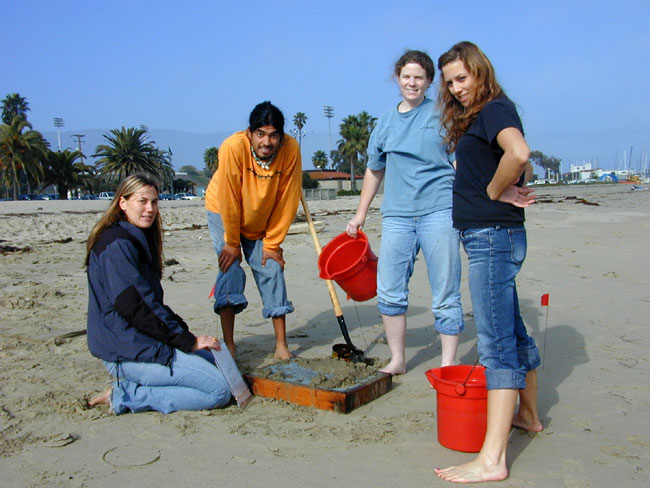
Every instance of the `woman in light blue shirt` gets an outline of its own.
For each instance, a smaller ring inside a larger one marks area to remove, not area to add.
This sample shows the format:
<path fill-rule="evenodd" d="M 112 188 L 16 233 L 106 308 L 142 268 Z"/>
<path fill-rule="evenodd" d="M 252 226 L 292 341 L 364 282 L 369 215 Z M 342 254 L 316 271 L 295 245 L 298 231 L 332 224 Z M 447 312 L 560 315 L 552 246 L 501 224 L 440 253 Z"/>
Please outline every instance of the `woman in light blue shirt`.
<path fill-rule="evenodd" d="M 417 253 L 422 250 L 427 268 L 432 295 L 432 309 L 442 345 L 442 366 L 454 364 L 459 336 L 464 327 L 459 288 L 461 271 L 458 232 L 453 228 L 451 214 L 454 170 L 448 159 L 440 132 L 439 116 L 432 100 L 426 97 L 426 91 L 434 79 L 435 68 L 431 58 L 425 52 L 409 50 L 396 62 L 394 71 L 403 100 L 382 116 L 371 135 L 368 148 L 369 157 L 357 212 L 347 225 L 346 232 L 354 237 L 364 224 L 368 209 L 384 177 L 384 195 L 381 207 L 382 221 L 382 236 L 377 279 L 378 308 L 381 314 L 392 359 L 383 371 L 392 374 L 404 374 L 406 370 L 405 348 L 406 316 L 408 305 L 408 282 L 413 272 Z"/>

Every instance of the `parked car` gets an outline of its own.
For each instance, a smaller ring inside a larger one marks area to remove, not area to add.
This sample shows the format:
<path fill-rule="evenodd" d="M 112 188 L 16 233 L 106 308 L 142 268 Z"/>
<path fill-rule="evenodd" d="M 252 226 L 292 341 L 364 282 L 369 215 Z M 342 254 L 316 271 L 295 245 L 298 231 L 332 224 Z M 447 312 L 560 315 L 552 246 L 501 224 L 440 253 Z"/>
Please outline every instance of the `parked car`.
<path fill-rule="evenodd" d="M 29 194 L 28 197 L 29 200 L 47 200 L 46 196 L 41 194 Z"/>
<path fill-rule="evenodd" d="M 81 200 L 92 200 L 103 199 L 100 197 L 95 196 L 97 195 L 85 195 L 78 198 Z M 104 193 L 106 193 L 105 191 Z M 112 193 L 111 191 L 110 193 Z"/>
<path fill-rule="evenodd" d="M 111 192 L 100 192 L 98 199 L 103 200 L 112 200 L 114 196 L 114 192 L 110 191 Z"/>
<path fill-rule="evenodd" d="M 199 198 L 195 195 L 194 195 L 187 193 L 176 193 L 174 196 L 174 200 L 191 200 Z"/>
<path fill-rule="evenodd" d="M 172 200 L 174 199 L 172 195 L 168 193 L 162 193 L 160 194 L 159 195 L 159 200 Z"/>

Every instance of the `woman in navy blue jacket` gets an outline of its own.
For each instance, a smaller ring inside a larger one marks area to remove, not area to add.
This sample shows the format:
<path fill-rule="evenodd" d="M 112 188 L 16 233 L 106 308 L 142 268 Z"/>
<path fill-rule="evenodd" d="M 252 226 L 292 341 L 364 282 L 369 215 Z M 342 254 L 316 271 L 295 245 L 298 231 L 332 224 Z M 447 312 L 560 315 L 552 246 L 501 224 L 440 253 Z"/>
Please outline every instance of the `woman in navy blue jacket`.
<path fill-rule="evenodd" d="M 226 380 L 215 364 L 209 349 L 220 349 L 216 338 L 205 335 L 196 336 L 190 332 L 186 323 L 163 303 L 163 292 L 160 281 L 162 274 L 162 222 L 158 207 L 158 183 L 144 173 L 126 177 L 119 186 L 108 209 L 93 229 L 87 243 L 86 263 L 89 287 L 88 321 L 87 325 L 89 349 L 92 355 L 103 360 L 107 369 L 117 380 L 111 387 L 88 402 L 91 406 L 109 403 L 114 414 L 152 410 L 168 413 L 178 410 L 199 410 L 223 406 L 230 401 L 230 393 Z"/>

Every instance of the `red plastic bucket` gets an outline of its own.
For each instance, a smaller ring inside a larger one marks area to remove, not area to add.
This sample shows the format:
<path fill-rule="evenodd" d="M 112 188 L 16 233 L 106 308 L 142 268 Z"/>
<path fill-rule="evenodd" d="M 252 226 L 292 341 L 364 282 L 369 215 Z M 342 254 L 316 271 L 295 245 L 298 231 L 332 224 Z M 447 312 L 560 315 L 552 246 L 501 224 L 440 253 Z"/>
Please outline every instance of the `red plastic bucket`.
<path fill-rule="evenodd" d="M 464 452 L 479 452 L 484 442 L 487 426 L 487 394 L 485 374 L 485 368 L 477 365 L 472 372 L 473 365 L 457 365 L 427 370 L 425 374 L 431 384 L 437 390 L 437 419 L 438 441 L 443 446 L 453 450 Z"/>
<path fill-rule="evenodd" d="M 345 233 L 338 235 L 323 248 L 318 260 L 318 265 L 321 278 L 335 281 L 347 294 L 348 299 L 352 299 L 356 301 L 366 301 L 376 296 L 377 256 L 372 252 L 366 234 L 359 230 L 357 239 L 353 239 Z"/>

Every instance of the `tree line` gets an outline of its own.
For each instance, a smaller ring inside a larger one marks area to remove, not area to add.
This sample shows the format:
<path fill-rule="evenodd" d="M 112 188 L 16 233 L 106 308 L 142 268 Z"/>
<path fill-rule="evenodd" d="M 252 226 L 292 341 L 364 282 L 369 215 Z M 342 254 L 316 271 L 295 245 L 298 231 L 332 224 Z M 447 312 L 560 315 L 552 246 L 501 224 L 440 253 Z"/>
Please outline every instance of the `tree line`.
<path fill-rule="evenodd" d="M 329 156 L 325 150 L 316 150 L 311 158 L 313 166 L 317 169 L 331 169 L 350 174 L 352 191 L 356 191 L 355 178 L 364 174 L 367 166 L 368 158 L 367 149 L 370 136 L 376 125 L 377 119 L 364 111 L 357 115 L 351 115 L 345 118 L 339 127 L 340 138 L 337 143 L 337 149 L 330 151 Z M 530 153 L 530 162 L 543 169 L 546 178 L 560 180 L 560 170 L 561 160 L 556 157 L 547 155 L 537 150 Z M 300 111 L 294 118 L 294 123 L 297 133 L 301 134 L 308 118 Z M 303 177 L 303 185 L 306 189 L 308 184 Z M 533 179 L 538 179 L 536 174 Z"/>
<path fill-rule="evenodd" d="M 364 111 L 356 115 L 350 115 L 344 118 L 339 127 L 340 138 L 337 142 L 337 148 L 332 150 L 328 153 L 323 150 L 317 150 L 311 158 L 313 166 L 317 169 L 325 169 L 329 168 L 350 174 L 352 187 L 356 191 L 355 179 L 364 174 L 368 159 L 367 150 L 370 135 L 376 124 L 377 119 Z M 289 130 L 290 134 L 296 138 L 300 147 L 303 139 L 307 135 L 305 128 L 309 117 L 304 112 L 297 112 L 293 118 L 293 128 Z M 206 171 L 215 171 L 218 166 L 218 147 L 208 147 L 204 153 L 204 160 Z M 318 184 L 310 180 L 306 172 L 303 176 L 303 188 L 314 188 Z"/>
<path fill-rule="evenodd" d="M 105 143 L 97 146 L 92 157 L 96 158 L 95 165 L 85 164 L 86 156 L 79 150 L 52 150 L 42 134 L 36 130 L 28 120 L 27 113 L 30 109 L 27 100 L 15 92 L 2 99 L 2 123 L 0 127 L 0 191 L 4 190 L 5 197 L 16 199 L 24 187 L 30 195 L 35 187 L 42 189 L 55 185 L 59 199 L 67 199 L 70 193 L 78 197 L 80 192 L 93 194 L 112 189 L 126 176 L 138 172 L 146 172 L 158 178 L 163 187 L 173 191 L 174 182 L 171 150 L 161 150 L 148 136 L 148 131 L 145 127 L 113 129 L 103 135 Z"/>
<path fill-rule="evenodd" d="M 192 181 L 174 179 L 171 149 L 161 150 L 149 136 L 147 127 L 113 129 L 103 135 L 105 142 L 97 146 L 92 157 L 97 159 L 93 165 L 85 164 L 86 156 L 79 150 L 52 150 L 40 132 L 34 130 L 26 115 L 30 109 L 27 100 L 15 92 L 2 99 L 2 123 L 0 127 L 0 191 L 4 190 L 5 196 L 17 199 L 21 189 L 26 188 L 28 193 L 32 193 L 33 188 L 45 188 L 54 184 L 60 199 L 67 199 L 70 192 L 79 197 L 79 192 L 95 194 L 107 190 L 112 190 L 122 178 L 136 172 L 145 172 L 157 177 L 162 183 L 163 188 L 172 193 L 179 188 L 185 189 L 193 185 Z M 339 125 L 339 139 L 334 150 L 316 150 L 310 160 L 316 169 L 331 169 L 350 174 L 352 191 L 356 191 L 356 179 L 364 174 L 368 159 L 368 141 L 378 119 L 363 111 L 359 114 L 346 116 Z M 190 176 L 197 176 L 203 180 L 209 179 L 218 166 L 218 148 L 214 146 L 206 149 L 203 156 L 205 167 L 201 173 L 194 166 L 188 165 L 180 169 Z M 560 159 L 546 155 L 540 151 L 531 151 L 530 161 L 544 169 L 549 178 L 553 173 L 559 181 Z M 289 132 L 296 137 L 300 145 L 307 134 L 305 130 L 308 118 L 304 112 L 297 112 L 293 118 L 294 126 Z M 303 180 L 304 187 L 315 187 L 315 183 L 305 173 Z"/>

